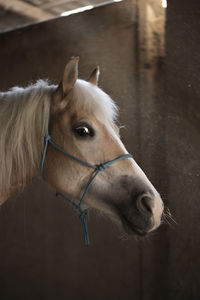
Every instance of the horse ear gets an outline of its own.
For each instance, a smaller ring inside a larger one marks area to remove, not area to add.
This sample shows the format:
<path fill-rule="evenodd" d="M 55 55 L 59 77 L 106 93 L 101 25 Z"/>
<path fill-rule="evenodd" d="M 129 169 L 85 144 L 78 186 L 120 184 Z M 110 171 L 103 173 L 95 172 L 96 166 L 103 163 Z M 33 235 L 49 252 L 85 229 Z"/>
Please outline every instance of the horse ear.
<path fill-rule="evenodd" d="M 58 107 L 58 105 L 60 109 L 64 108 L 66 105 L 66 100 L 65 98 L 74 86 L 78 77 L 78 67 L 79 57 L 72 57 L 68 63 L 66 64 L 63 75 L 63 78 L 55 92 L 53 97 L 54 105 Z"/>
<path fill-rule="evenodd" d="M 78 77 L 78 67 L 79 57 L 72 57 L 70 61 L 69 61 L 65 67 L 63 76 L 62 85 L 63 95 L 65 95 L 66 96 L 74 86 Z"/>
<path fill-rule="evenodd" d="M 88 80 L 89 82 L 95 85 L 99 84 L 98 83 L 99 76 L 100 74 L 100 70 L 98 65 L 93 72 L 91 74 Z"/>

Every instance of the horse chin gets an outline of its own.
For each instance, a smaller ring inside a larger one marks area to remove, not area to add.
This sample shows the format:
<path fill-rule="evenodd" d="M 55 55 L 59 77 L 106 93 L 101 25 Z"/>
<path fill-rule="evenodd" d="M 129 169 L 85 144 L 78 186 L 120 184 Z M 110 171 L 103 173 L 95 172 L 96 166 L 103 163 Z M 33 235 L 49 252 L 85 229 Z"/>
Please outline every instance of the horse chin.
<path fill-rule="evenodd" d="M 130 222 L 125 218 L 123 218 L 122 221 L 122 223 L 126 233 L 129 235 L 145 236 L 147 235 L 148 231 L 149 230 L 146 230 L 142 229 L 135 225 Z"/>
<path fill-rule="evenodd" d="M 139 224 L 133 221 L 128 219 L 125 215 L 119 215 L 122 225 L 126 233 L 131 236 L 132 235 L 142 236 L 146 236 L 151 230 L 153 227 L 153 222 L 151 217 L 148 221 L 146 219 L 145 221 L 145 226 L 143 221 L 141 218 L 141 223 L 143 223 L 144 224 Z"/>

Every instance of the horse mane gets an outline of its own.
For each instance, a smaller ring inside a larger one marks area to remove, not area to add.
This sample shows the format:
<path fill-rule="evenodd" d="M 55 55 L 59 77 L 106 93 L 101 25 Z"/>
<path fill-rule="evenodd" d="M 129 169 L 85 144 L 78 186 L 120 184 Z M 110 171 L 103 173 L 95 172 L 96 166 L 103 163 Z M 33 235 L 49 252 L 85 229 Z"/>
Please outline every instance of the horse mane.
<path fill-rule="evenodd" d="M 34 174 L 40 163 L 43 150 L 43 144 L 45 132 L 48 125 L 50 110 L 51 95 L 56 86 L 50 85 L 49 86 L 47 81 L 39 80 L 36 83 L 25 88 L 19 87 L 15 87 L 8 91 L 9 92 L 0 93 L 0 164 L 1 168 L 0 175 L 0 195 L 13 187 L 23 186 Z"/>

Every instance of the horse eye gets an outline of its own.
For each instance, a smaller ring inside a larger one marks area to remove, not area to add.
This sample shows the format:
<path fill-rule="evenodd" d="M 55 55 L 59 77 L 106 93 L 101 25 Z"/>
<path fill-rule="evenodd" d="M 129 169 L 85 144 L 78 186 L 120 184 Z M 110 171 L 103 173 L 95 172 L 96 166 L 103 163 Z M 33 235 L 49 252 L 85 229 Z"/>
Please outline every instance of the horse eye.
<path fill-rule="evenodd" d="M 80 126 L 78 127 L 77 127 L 74 129 L 77 136 L 78 135 L 80 137 L 86 137 L 90 136 L 90 137 L 94 136 L 94 131 L 90 128 L 86 126 Z"/>

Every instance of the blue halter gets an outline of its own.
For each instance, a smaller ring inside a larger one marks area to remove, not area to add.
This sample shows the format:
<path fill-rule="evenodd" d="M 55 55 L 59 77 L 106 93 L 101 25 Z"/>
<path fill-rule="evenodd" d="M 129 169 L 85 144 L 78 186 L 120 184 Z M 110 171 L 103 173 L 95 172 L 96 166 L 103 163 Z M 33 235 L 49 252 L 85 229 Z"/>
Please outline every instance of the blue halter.
<path fill-rule="evenodd" d="M 79 204 L 74 203 L 73 201 L 67 198 L 61 193 L 57 191 L 56 194 L 61 196 L 72 204 L 79 212 L 79 217 L 81 220 L 83 229 L 85 244 L 88 247 L 90 243 L 89 236 L 87 222 L 87 209 L 83 210 L 81 207 L 83 201 L 87 194 L 89 189 L 95 178 L 98 174 L 100 171 L 104 171 L 104 170 L 115 162 L 127 158 L 132 158 L 134 157 L 130 154 L 125 154 L 118 157 L 102 164 L 96 165 L 91 164 L 80 159 L 74 156 L 60 148 L 57 144 L 56 145 L 49 134 L 48 129 L 48 127 L 46 133 L 44 140 L 44 148 L 41 165 L 41 175 L 44 180 L 44 167 L 47 150 L 48 144 L 49 143 L 56 149 L 74 160 L 77 161 L 82 164 L 95 170 L 95 171 L 88 183 L 85 189 L 79 202 Z"/>

